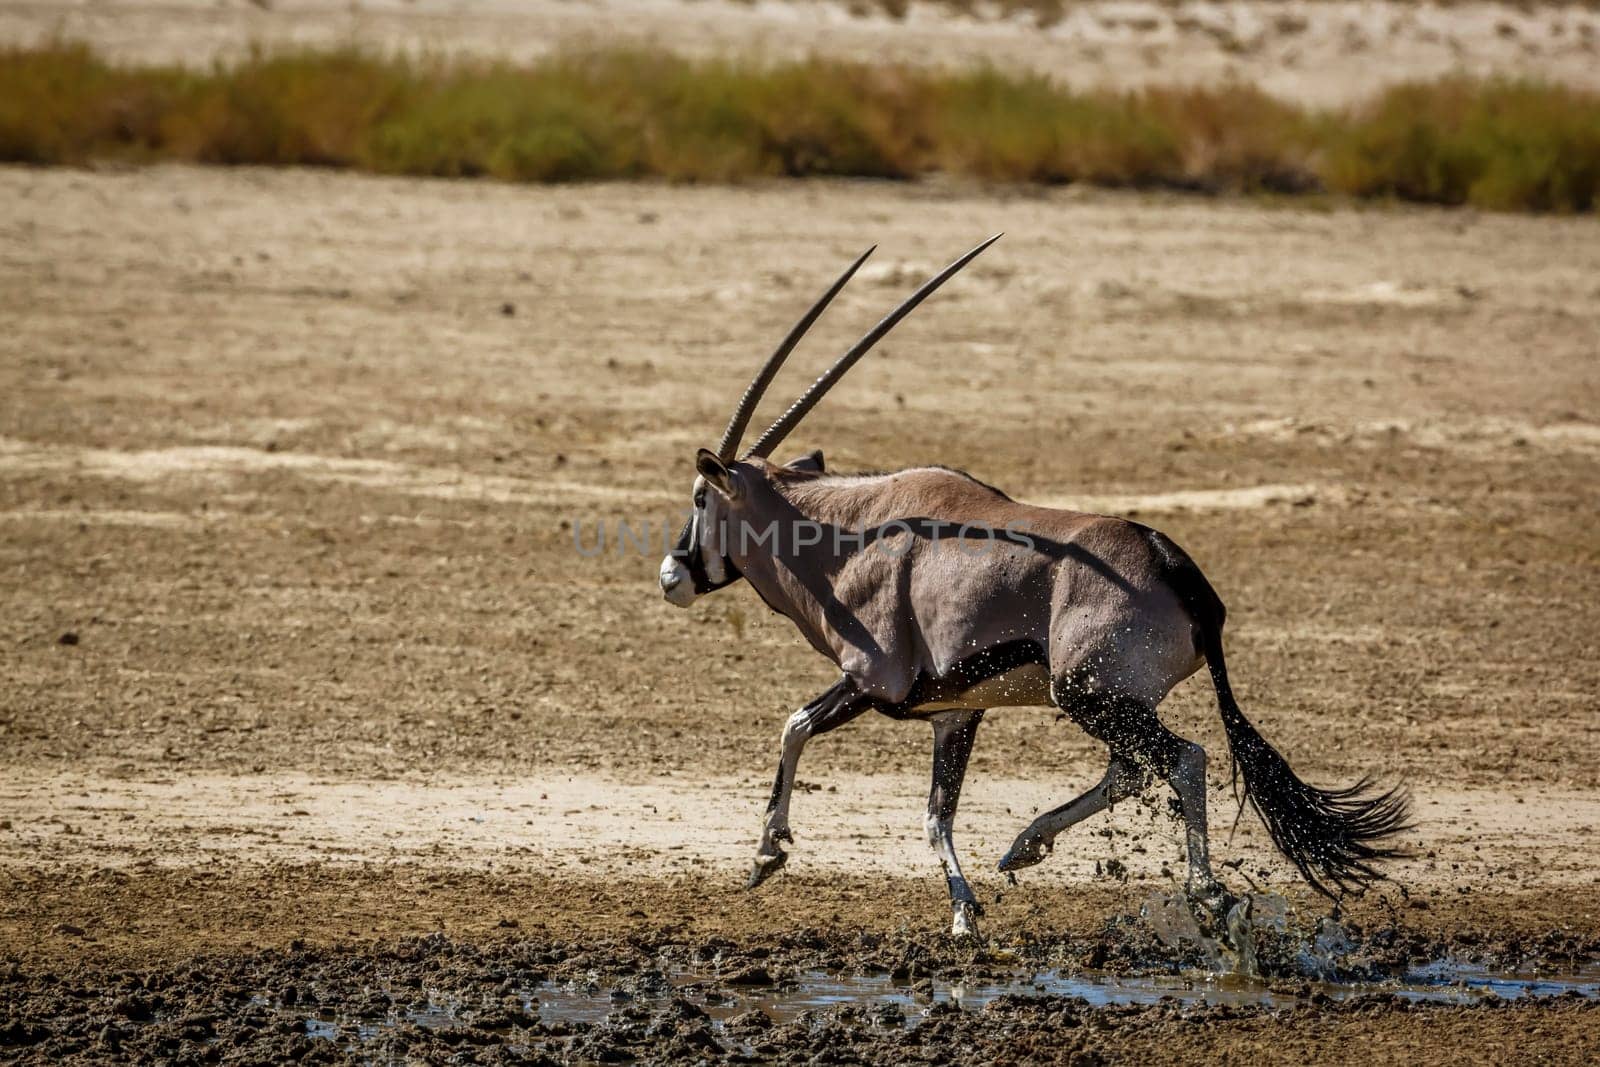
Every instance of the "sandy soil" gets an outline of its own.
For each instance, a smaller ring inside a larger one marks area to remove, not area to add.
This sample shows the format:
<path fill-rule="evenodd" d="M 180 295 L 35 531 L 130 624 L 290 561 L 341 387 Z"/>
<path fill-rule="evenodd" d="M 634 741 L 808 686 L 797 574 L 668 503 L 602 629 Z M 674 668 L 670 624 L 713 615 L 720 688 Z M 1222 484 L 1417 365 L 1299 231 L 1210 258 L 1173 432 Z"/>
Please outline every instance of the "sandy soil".
<path fill-rule="evenodd" d="M 471 4 L 440 0 L 0 0 L 0 41 L 23 43 L 59 36 L 91 42 L 110 55 L 129 60 L 208 64 L 218 57 L 237 57 L 253 46 L 329 46 L 352 44 L 410 52 L 528 60 L 557 49 L 638 44 L 698 55 L 762 56 L 777 59 L 817 55 L 958 67 L 987 62 L 1009 70 L 1031 70 L 1069 84 L 1088 88 L 1248 81 L 1286 99 L 1328 105 L 1357 100 L 1392 82 L 1457 73 L 1535 78 L 1600 88 L 1600 13 L 1590 4 L 1413 3 L 1408 0 L 1239 0 L 1224 3 L 1145 0 L 1067 0 L 1059 19 L 1043 26 L 1031 11 L 1010 15 L 981 2 L 965 15 L 946 5 L 912 3 L 904 20 L 826 0 L 696 0 L 495 0 Z"/>
<path fill-rule="evenodd" d="M 344 777 L 324 780 L 300 774 L 229 776 L 197 774 L 141 779 L 101 779 L 20 769 L 9 776 L 0 798 L 14 826 L 2 864 L 27 867 L 39 863 L 179 867 L 240 862 L 362 864 L 402 862 L 425 856 L 432 866 L 469 869 L 502 862 L 533 870 L 614 878 L 708 874 L 734 884 L 749 865 L 749 830 L 759 822 L 760 783 L 750 778 L 666 776 L 639 781 L 545 771 L 514 782 L 479 779 L 380 782 Z M 1503 790 L 1423 790 L 1412 844 L 1420 854 L 1402 877 L 1417 894 L 1437 896 L 1458 883 L 1497 879 L 1512 887 L 1588 886 L 1595 871 L 1585 841 L 1600 827 L 1600 798 L 1589 792 L 1530 788 L 1512 798 Z M 804 865 L 808 871 L 889 877 L 925 866 L 926 848 L 916 830 L 927 785 L 919 775 L 846 775 L 803 786 L 812 792 L 795 803 L 805 832 Z M 1168 864 L 1180 872 L 1182 856 L 1165 813 L 1135 804 L 1100 821 L 1116 835 L 1063 854 L 1027 879 L 1063 889 L 1092 879 L 1095 862 L 1117 858 L 1135 877 L 1157 881 Z M 1045 780 L 991 777 L 973 782 L 962 802 L 963 845 L 980 861 L 999 859 L 1023 820 L 1060 802 L 1061 786 Z M 1258 877 L 1272 845 L 1252 819 L 1236 833 L 1234 850 L 1249 857 Z M 1451 857 L 1459 868 L 1443 873 L 1428 850 Z M 1276 882 L 1293 882 L 1286 868 L 1265 873 Z M 1096 767 L 1070 776 L 1091 782 Z"/>
<path fill-rule="evenodd" d="M 128 173 L 0 170 L 0 764 L 0 1038 L 93 1059 L 125 1039 L 138 1056 L 199 1045 L 172 1017 L 146 1031 L 111 1016 L 128 976 L 232 1027 L 249 1007 L 197 1007 L 215 967 L 229 989 L 314 966 L 370 975 L 400 938 L 444 934 L 419 952 L 473 987 L 528 950 L 618 970 L 638 951 L 850 959 L 858 933 L 896 937 L 949 969 L 942 882 L 920 839 L 927 728 L 872 720 L 818 741 L 806 755 L 791 869 L 756 895 L 738 890 L 785 714 L 830 681 L 825 666 L 743 588 L 678 613 L 655 594 L 656 552 L 579 553 L 602 522 L 676 528 L 695 447 L 715 437 L 752 364 L 837 266 L 870 240 L 883 248 L 775 386 L 772 410 L 926 271 L 994 229 L 1010 235 L 915 317 L 811 417 L 795 448 L 824 447 L 835 469 L 944 461 L 1029 498 L 1139 514 L 1194 553 L 1230 606 L 1230 665 L 1247 711 L 1313 781 L 1371 773 L 1412 786 L 1420 820 L 1396 883 L 1345 910 L 1372 944 L 1553 962 L 1600 952 L 1597 494 L 1600 477 L 1600 222 L 1426 211 L 1327 210 L 1071 192 L 1007 198 L 941 185 L 807 184 L 711 190 L 637 186 L 541 189 L 322 174 L 156 168 Z M 1097 772 L 1095 745 L 1045 712 L 994 713 L 981 731 L 957 837 L 984 901 L 993 946 L 1038 944 L 1104 963 L 1107 924 L 1170 882 L 1181 845 L 1162 805 L 1129 805 L 1008 887 L 991 863 L 1034 811 L 1078 792 Z M 1029 1006 L 947 1023 L 972 1054 L 1180 1058 L 1202 1032 L 1241 1057 L 1353 1056 L 1351 1042 L 1432 1063 L 1508 1043 L 1570 1062 L 1597 1031 L 1592 1014 L 1556 1005 L 1412 1013 L 1388 1003 L 1344 1008 L 1303 1001 L 1288 1014 L 1109 1016 L 1048 1047 Z M 1209 691 L 1191 681 L 1168 702 L 1168 722 L 1212 749 L 1219 856 L 1311 918 L 1328 910 L 1302 892 L 1249 817 L 1230 844 L 1223 738 Z M 904 1048 L 844 1036 L 848 1057 L 899 1059 Z M 88 992 L 63 1009 L 59 981 Z"/>

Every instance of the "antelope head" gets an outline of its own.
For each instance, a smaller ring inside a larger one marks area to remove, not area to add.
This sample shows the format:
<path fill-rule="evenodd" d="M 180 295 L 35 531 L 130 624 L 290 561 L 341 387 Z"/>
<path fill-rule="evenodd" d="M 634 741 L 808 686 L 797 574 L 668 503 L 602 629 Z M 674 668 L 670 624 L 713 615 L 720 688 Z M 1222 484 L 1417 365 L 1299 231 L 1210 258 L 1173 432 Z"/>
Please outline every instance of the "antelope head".
<path fill-rule="evenodd" d="M 832 365 L 758 439 L 738 460 L 740 441 L 763 394 L 796 344 L 873 251 L 875 246 L 859 256 L 791 329 L 746 389 L 715 451 L 702 448 L 697 453 L 691 512 L 674 547 L 662 561 L 658 578 L 664 597 L 675 606 L 686 607 L 700 596 L 737 581 L 741 576 L 725 545 L 730 511 L 748 488 L 748 479 L 766 477 L 767 465 L 747 462 L 752 458 L 765 461 L 839 378 L 921 302 L 1002 235 L 997 234 L 967 252 L 921 286 Z M 788 464 L 791 468 L 822 471 L 822 455 L 819 451 Z"/>

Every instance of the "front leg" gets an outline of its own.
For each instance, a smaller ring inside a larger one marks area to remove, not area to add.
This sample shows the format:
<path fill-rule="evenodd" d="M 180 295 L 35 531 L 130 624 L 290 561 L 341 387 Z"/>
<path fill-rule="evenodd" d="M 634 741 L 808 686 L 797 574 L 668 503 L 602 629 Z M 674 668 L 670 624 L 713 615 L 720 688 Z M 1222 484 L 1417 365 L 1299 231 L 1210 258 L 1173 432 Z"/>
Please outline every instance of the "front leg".
<path fill-rule="evenodd" d="M 962 710 L 941 713 L 932 719 L 934 734 L 933 768 L 926 826 L 929 843 L 937 852 L 946 877 L 952 905 L 952 935 L 958 937 L 978 937 L 977 918 L 980 906 L 961 870 L 952 839 L 953 823 L 966 770 L 984 710 Z"/>
<path fill-rule="evenodd" d="M 781 755 L 754 863 L 745 888 L 754 889 L 785 864 L 787 856 L 779 842 L 793 842 L 788 820 L 790 800 L 801 753 L 811 737 L 827 732 L 856 718 L 871 706 L 870 701 L 859 692 L 851 679 L 846 677 L 790 716 L 783 731 Z"/>

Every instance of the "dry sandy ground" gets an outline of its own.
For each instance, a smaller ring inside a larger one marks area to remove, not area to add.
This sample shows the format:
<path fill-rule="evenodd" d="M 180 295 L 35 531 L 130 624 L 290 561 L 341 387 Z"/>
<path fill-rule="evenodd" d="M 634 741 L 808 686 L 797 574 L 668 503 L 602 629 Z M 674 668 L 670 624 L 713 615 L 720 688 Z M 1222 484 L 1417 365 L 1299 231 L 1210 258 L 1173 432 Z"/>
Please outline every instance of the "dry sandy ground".
<path fill-rule="evenodd" d="M 1583 4 L 1412 3 L 1407 0 L 1254 0 L 1188 3 L 1151 0 L 1067 0 L 1059 20 L 1043 27 L 1030 11 L 1008 16 L 981 2 L 967 15 L 942 5 L 914 3 L 901 21 L 824 0 L 695 0 L 496 0 L 469 3 L 447 0 L 0 0 L 0 42 L 27 43 L 54 36 L 87 41 L 118 59 L 202 64 L 245 53 L 252 45 L 336 46 L 354 43 L 380 49 L 527 60 L 557 49 L 640 44 L 697 55 L 784 58 L 818 55 L 959 67 L 985 62 L 1011 71 L 1030 70 L 1078 87 L 1165 85 L 1244 80 L 1284 98 L 1324 105 L 1357 100 L 1395 81 L 1457 73 L 1530 77 L 1600 88 L 1600 11 Z"/>
<path fill-rule="evenodd" d="M 500 863 L 563 875 L 654 878 L 709 872 L 733 884 L 747 868 L 760 784 L 748 778 L 663 776 L 638 782 L 545 770 L 514 782 L 480 779 L 419 782 L 320 778 L 290 773 L 261 776 L 186 775 L 143 779 L 104 779 L 20 769 L 8 775 L 1 797 L 15 834 L 0 862 L 9 865 L 100 863 L 107 867 L 224 865 L 242 860 L 283 863 L 395 863 L 425 857 L 430 865 L 467 869 Z M 1600 795 L 1532 787 L 1508 801 L 1504 790 L 1424 790 L 1413 844 L 1465 861 L 1468 874 L 1437 875 L 1438 862 L 1416 861 L 1404 878 L 1411 885 L 1499 880 L 1512 887 L 1590 886 L 1595 872 L 1586 841 L 1600 826 Z M 807 871 L 890 877 L 926 866 L 926 847 L 916 833 L 926 782 L 904 775 L 842 775 L 797 802 Z M 1064 891 L 1091 878 L 1095 859 L 1121 859 L 1135 877 L 1154 880 L 1167 865 L 1181 871 L 1181 857 L 1166 819 L 1136 804 L 1104 821 L 1122 836 L 1062 853 L 1038 875 Z M 986 778 L 974 781 L 962 801 L 963 845 L 978 861 L 998 859 L 1024 819 L 1059 802 L 1061 787 L 1038 779 Z M 1271 843 L 1253 822 L 1240 825 L 1235 852 L 1250 856 L 1270 851 Z"/>
<path fill-rule="evenodd" d="M 818 287 L 868 241 L 882 248 L 778 381 L 770 410 L 929 270 L 990 231 L 1009 235 L 914 317 L 811 417 L 794 446 L 823 446 L 836 469 L 944 461 L 1027 498 L 1139 514 L 1191 550 L 1230 606 L 1230 665 L 1247 712 L 1312 780 L 1404 779 L 1417 795 L 1416 857 L 1350 915 L 1454 946 L 1511 938 L 1599 945 L 1600 581 L 1600 221 L 1404 210 L 1285 211 L 1268 205 L 1065 192 L 1014 198 L 937 185 L 532 188 L 323 174 L 162 168 L 122 173 L 0 170 L 0 957 L 19 968 L 180 968 L 197 953 L 387 939 L 438 930 L 470 942 L 519 929 L 526 937 L 719 938 L 757 948 L 802 925 L 842 938 L 858 928 L 935 939 L 945 920 L 942 880 L 919 838 L 927 728 L 872 720 L 818 741 L 806 755 L 791 869 L 756 895 L 738 891 L 785 714 L 829 682 L 829 670 L 742 587 L 678 613 L 655 593 L 656 552 L 578 553 L 602 522 L 676 527 L 696 446 L 714 439 L 751 368 Z M 1159 802 L 1081 829 L 1014 889 L 989 871 L 1027 817 L 1091 782 L 1101 757 L 1085 736 L 1043 711 L 996 712 L 981 731 L 958 835 L 997 940 L 1086 934 L 1169 882 L 1180 840 Z M 1259 1019 L 1224 1026 L 1239 1055 L 1337 1052 L 1356 1034 L 1424 1062 L 1464 1042 L 1543 1035 L 1550 1060 L 1593 1015 L 1466 1015 L 1425 1032 L 1398 1015 L 1356 1020 L 1307 1010 L 1293 1045 Z M 1230 844 L 1223 736 L 1208 688 L 1191 680 L 1168 702 L 1168 721 L 1211 748 L 1219 858 L 1317 914 L 1248 816 Z M 1129 885 L 1097 873 L 1112 858 L 1127 864 Z"/>

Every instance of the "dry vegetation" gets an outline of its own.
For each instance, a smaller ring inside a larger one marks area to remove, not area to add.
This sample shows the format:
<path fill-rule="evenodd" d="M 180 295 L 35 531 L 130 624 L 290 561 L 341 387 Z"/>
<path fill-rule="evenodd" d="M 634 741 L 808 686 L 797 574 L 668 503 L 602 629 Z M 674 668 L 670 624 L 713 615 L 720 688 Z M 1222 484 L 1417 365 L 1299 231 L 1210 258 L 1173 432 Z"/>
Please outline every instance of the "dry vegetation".
<path fill-rule="evenodd" d="M 768 66 L 637 51 L 572 52 L 525 66 L 384 58 L 352 50 L 261 55 L 199 73 L 172 66 L 116 67 L 80 44 L 0 51 L 0 161 L 70 165 L 105 159 L 351 167 L 393 174 L 561 181 L 656 177 L 682 181 L 726 181 L 767 176 L 845 175 L 904 179 L 939 171 L 994 182 L 1064 183 L 1234 191 L 1327 192 L 1513 210 L 1590 211 L 1600 192 L 1600 95 L 1552 85 L 1455 79 L 1395 87 L 1364 107 L 1321 113 L 1285 103 L 1247 86 L 1078 93 L 1036 75 L 983 70 L 949 73 L 816 59 Z"/>
<path fill-rule="evenodd" d="M 852 14 L 860 17 L 876 13 L 895 19 L 905 19 L 916 6 L 972 17 L 988 14 L 1004 19 L 1030 18 L 1038 27 L 1045 28 L 1058 24 L 1076 5 L 1073 0 L 991 0 L 987 4 L 977 0 L 847 0 L 846 6 Z M 1600 0 L 1511 0 L 1506 7 L 1523 11 L 1572 8 L 1594 9 L 1600 6 Z M 1176 10 L 1184 7 L 1179 0 L 1163 0 L 1161 6 Z M 1303 26 L 1304 18 L 1293 11 L 1279 17 L 1288 20 L 1299 20 Z M 1438 0 L 1441 6 L 1451 6 L 1460 0 Z M 1152 16 L 1144 14 L 1129 17 L 1147 19 Z"/>

